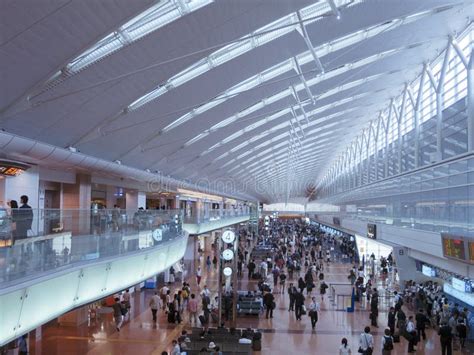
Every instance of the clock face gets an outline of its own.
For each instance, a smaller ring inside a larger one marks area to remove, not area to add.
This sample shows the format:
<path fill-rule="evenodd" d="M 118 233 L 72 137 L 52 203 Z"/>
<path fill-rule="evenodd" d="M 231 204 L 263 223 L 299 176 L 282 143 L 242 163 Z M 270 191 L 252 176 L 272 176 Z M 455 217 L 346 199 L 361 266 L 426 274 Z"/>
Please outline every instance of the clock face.
<path fill-rule="evenodd" d="M 228 261 L 233 259 L 234 255 L 234 252 L 230 249 L 225 249 L 223 252 L 222 257 L 223 255 L 224 260 Z"/>
<path fill-rule="evenodd" d="M 152 233 L 152 235 L 153 239 L 159 242 L 160 241 L 162 241 L 162 230 L 160 229 L 155 229 Z"/>
<path fill-rule="evenodd" d="M 227 230 L 228 231 L 224 231 L 224 233 L 222 235 L 222 240 L 226 243 L 233 243 L 235 239 L 235 233 L 233 231 Z"/>
<path fill-rule="evenodd" d="M 229 267 L 227 267 L 223 269 L 223 274 L 227 277 L 231 276 L 232 274 L 232 269 Z"/>

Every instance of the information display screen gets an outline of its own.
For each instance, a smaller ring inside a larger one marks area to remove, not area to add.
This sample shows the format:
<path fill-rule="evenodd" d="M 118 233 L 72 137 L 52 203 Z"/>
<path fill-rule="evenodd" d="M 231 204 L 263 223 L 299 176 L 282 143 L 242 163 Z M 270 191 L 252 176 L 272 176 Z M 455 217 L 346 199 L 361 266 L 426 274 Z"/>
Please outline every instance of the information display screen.
<path fill-rule="evenodd" d="M 20 174 L 29 168 L 29 166 L 25 164 L 18 162 L 3 160 L 0 159 L 0 175 L 9 176 L 16 176 Z"/>
<path fill-rule="evenodd" d="M 368 224 L 367 227 L 367 237 L 371 239 L 376 239 L 376 225 L 374 224 Z"/>
<path fill-rule="evenodd" d="M 455 236 L 447 234 L 442 234 L 443 255 L 448 258 L 458 259 L 456 260 L 466 261 L 465 244 L 464 240 L 460 237 Z"/>
<path fill-rule="evenodd" d="M 8 176 L 16 176 L 22 173 L 24 170 L 19 168 L 8 166 L 10 167 L 5 166 L 1 166 L 0 169 L 0 174 Z"/>
<path fill-rule="evenodd" d="M 333 224 L 337 226 L 340 226 L 340 219 L 337 217 L 333 217 Z"/>

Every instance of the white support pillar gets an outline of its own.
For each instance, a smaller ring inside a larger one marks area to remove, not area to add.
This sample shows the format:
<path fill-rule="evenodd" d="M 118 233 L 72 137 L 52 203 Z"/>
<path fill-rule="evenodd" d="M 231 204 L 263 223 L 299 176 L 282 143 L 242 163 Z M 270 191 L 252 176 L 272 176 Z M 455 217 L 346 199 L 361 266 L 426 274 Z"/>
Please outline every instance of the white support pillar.
<path fill-rule="evenodd" d="M 388 115 L 386 121 L 383 121 L 383 116 L 382 119 L 382 123 L 384 124 L 383 128 L 384 128 L 385 141 L 384 158 L 384 178 L 387 178 L 388 176 L 388 135 L 390 115 Z"/>
<path fill-rule="evenodd" d="M 420 119 L 421 113 L 420 109 L 423 96 L 423 89 L 424 83 L 426 79 L 427 74 L 426 67 L 425 63 L 422 75 L 420 79 L 420 84 L 416 99 L 414 106 L 414 112 L 415 146 L 415 150 L 414 154 L 415 164 L 415 168 L 418 168 L 420 166 L 420 162 L 419 155 L 420 157 L 419 148 L 420 124 Z"/>
<path fill-rule="evenodd" d="M 403 120 L 405 113 L 406 102 L 408 93 L 408 84 L 406 84 L 405 87 L 403 94 L 400 110 L 397 116 L 397 123 L 398 145 L 398 173 L 402 173 L 402 139 L 401 128 Z"/>
<path fill-rule="evenodd" d="M 474 151 L 474 47 L 471 51 L 471 54 L 467 70 L 467 118 L 468 122 L 467 123 L 468 145 L 468 151 Z"/>
<path fill-rule="evenodd" d="M 380 126 L 381 122 L 380 121 L 380 116 L 377 120 L 377 122 L 376 129 L 374 130 L 372 125 L 374 141 L 374 153 L 375 157 L 374 162 L 375 165 L 374 174 L 375 181 L 379 180 L 378 179 L 378 175 L 379 157 L 379 153 L 378 146 L 379 138 Z"/>
<path fill-rule="evenodd" d="M 368 184 L 370 181 L 370 164 L 369 155 L 370 137 L 371 135 L 370 126 L 368 130 L 367 129 L 367 134 L 363 133 L 365 137 L 365 144 L 364 146 L 366 154 L 366 172 L 367 176 L 366 183 Z"/>
<path fill-rule="evenodd" d="M 448 44 L 445 55 L 438 83 L 436 89 L 436 111 L 437 115 L 436 136 L 436 148 L 437 146 L 436 155 L 437 155 L 436 160 L 438 161 L 442 160 L 442 146 L 443 116 L 443 100 L 444 84 L 452 46 Z"/>

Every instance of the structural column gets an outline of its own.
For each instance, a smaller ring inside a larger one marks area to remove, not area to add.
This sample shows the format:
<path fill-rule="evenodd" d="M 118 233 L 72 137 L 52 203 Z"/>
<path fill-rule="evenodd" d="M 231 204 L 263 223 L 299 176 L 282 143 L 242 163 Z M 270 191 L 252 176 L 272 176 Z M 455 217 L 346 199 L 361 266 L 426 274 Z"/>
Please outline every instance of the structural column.
<path fill-rule="evenodd" d="M 467 69 L 467 121 L 468 147 L 468 151 L 474 151 L 474 48 L 471 52 L 471 54 Z"/>

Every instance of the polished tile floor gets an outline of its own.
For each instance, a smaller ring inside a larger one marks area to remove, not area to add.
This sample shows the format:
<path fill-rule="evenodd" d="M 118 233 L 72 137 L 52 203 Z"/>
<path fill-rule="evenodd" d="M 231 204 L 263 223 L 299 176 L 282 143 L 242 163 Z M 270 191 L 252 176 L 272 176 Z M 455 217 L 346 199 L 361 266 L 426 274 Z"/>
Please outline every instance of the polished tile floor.
<path fill-rule="evenodd" d="M 77 327 L 60 327 L 52 323 L 43 327 L 42 339 L 35 343 L 31 341 L 30 354 L 46 355 L 85 354 L 95 355 L 114 354 L 161 354 L 161 351 L 170 349 L 171 341 L 176 338 L 184 327 L 189 327 L 186 315 L 184 322 L 178 326 L 167 324 L 165 316 L 162 312 L 156 325 L 152 321 L 151 313 L 147 307 L 152 291 L 146 290 L 134 294 L 130 319 L 126 320 L 120 332 L 116 331 L 111 315 L 102 316 L 101 320 L 94 321 L 90 324 Z M 296 321 L 294 313 L 288 311 L 288 295 L 276 295 L 277 306 L 273 319 L 267 319 L 263 316 L 257 317 L 239 317 L 237 326 L 258 328 L 263 332 L 262 354 L 339 354 L 338 348 L 342 338 L 347 337 L 353 354 L 357 354 L 359 335 L 365 326 L 370 324 L 364 304 L 358 305 L 354 313 L 348 313 L 344 311 L 336 311 L 327 298 L 322 303 L 316 331 L 312 331 L 309 317 L 303 317 L 303 321 Z M 347 283 L 349 264 L 332 264 L 325 270 L 326 280 L 330 283 Z M 429 328 L 427 332 L 427 340 L 418 344 L 417 354 L 441 354 L 439 340 L 435 332 Z M 386 322 L 386 316 L 389 301 L 381 301 L 379 321 L 379 328 L 372 328 L 372 333 L 375 337 L 375 354 L 381 354 L 381 338 Z M 212 269 L 208 274 L 203 266 L 203 279 L 201 286 L 208 283 L 212 292 L 216 290 L 216 273 Z M 395 345 L 394 354 L 407 354 L 407 341 L 402 338 L 401 343 Z M 245 272 L 244 278 L 239 283 L 239 289 L 256 288 L 256 282 L 248 282 Z M 336 286 L 338 293 L 348 293 L 349 289 L 346 285 Z M 200 293 L 193 276 L 190 281 L 193 292 Z M 472 354 L 472 350 L 466 349 L 462 352 L 457 350 L 456 354 Z M 384 286 L 380 280 L 379 287 L 383 294 Z"/>

